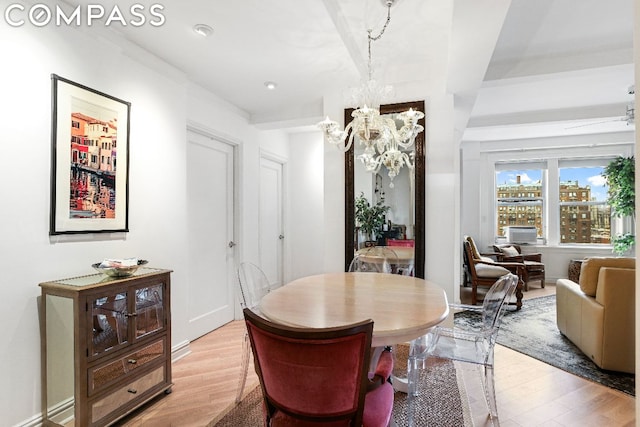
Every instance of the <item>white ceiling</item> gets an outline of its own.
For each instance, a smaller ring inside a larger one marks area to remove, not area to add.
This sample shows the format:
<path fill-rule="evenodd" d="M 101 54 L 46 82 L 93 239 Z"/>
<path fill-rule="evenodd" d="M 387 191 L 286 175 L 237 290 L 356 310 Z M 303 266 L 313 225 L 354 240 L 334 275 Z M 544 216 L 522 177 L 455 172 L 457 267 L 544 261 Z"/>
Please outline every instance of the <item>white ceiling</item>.
<path fill-rule="evenodd" d="M 627 91 L 634 82 L 633 49 L 633 0 L 614 0 L 605 2 L 598 0 L 513 0 L 472 113 L 464 139 L 480 140 L 624 131 L 630 128 L 624 120 L 627 106 L 633 103 L 633 96 Z"/>
<path fill-rule="evenodd" d="M 455 58 L 467 57 L 466 64 L 446 73 L 452 81 L 456 75 L 481 71 L 485 78 L 464 86 L 464 95 L 451 82 L 447 86 L 457 97 L 469 103 L 470 115 L 464 139 L 476 140 L 507 137 L 529 132 L 599 132 L 598 126 L 567 127 L 594 122 L 621 119 L 632 98 L 626 91 L 633 82 L 632 34 L 633 30 L 633 0 L 513 0 L 503 22 L 497 7 L 475 0 L 396 0 L 391 10 L 391 21 L 382 38 L 373 44 L 374 67 L 378 79 L 395 85 L 410 82 L 419 84 L 438 77 L 443 63 L 442 46 L 452 46 L 449 58 L 444 58 L 450 68 L 465 62 Z M 323 115 L 323 95 L 356 86 L 366 74 L 367 48 L 366 29 L 373 27 L 375 33 L 381 28 L 387 15 L 383 0 L 183 0 L 179 2 L 164 2 L 166 22 L 161 28 L 129 26 L 118 30 L 124 37 L 185 73 L 189 79 L 245 111 L 252 123 L 287 122 L 310 125 Z M 198 23 L 210 25 L 215 31 L 208 39 L 198 36 L 191 28 Z M 481 10 L 496 8 L 496 24 L 480 15 Z M 466 26 L 456 24 L 465 13 L 481 22 Z M 483 59 L 481 44 L 495 39 L 491 32 L 500 35 Z M 277 90 L 269 91 L 264 86 L 265 81 L 277 82 Z M 122 10 L 137 0 L 117 0 Z M 622 129 L 628 125 L 621 120 L 606 124 Z M 509 0 L 494 0 L 491 4 L 503 4 Z M 106 7 L 115 0 L 102 1 Z"/>

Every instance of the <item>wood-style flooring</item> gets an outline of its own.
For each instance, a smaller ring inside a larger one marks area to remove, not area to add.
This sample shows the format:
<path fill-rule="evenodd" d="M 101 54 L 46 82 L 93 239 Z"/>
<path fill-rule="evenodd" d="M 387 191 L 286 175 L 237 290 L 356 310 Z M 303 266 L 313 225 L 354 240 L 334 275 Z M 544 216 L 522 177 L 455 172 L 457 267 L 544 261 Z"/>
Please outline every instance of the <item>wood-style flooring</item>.
<path fill-rule="evenodd" d="M 526 426 L 608 426 L 635 426 L 635 398 L 614 390 L 583 379 L 501 346 L 497 345 L 495 352 L 495 379 L 500 420 L 503 427 Z M 158 427 L 203 427 L 233 404 L 240 370 L 241 346 L 244 334 L 244 324 L 239 321 L 234 321 L 190 343 L 192 353 L 173 364 L 173 393 L 150 402 L 118 424 L 129 427 L 147 426 Z M 478 376 L 466 373 L 465 380 L 473 420 L 476 426 L 490 426 Z M 555 286 L 549 283 L 543 290 L 534 282 L 529 291 L 524 293 L 524 299 L 555 293 Z M 259 383 L 251 366 L 245 392 Z M 469 290 L 462 287 L 461 296 L 463 302 L 468 302 Z"/>

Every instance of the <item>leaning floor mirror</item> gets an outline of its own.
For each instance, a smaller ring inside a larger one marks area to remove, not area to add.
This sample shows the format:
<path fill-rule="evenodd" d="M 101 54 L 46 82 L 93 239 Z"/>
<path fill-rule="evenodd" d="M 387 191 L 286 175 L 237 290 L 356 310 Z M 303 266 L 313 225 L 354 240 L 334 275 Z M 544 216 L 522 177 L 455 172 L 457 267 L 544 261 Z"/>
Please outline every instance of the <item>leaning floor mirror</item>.
<path fill-rule="evenodd" d="M 367 170 L 363 160 L 364 146 L 355 142 L 345 154 L 345 271 L 349 268 L 355 254 L 371 245 L 390 246 L 397 252 L 412 258 L 412 274 L 417 277 L 424 278 L 425 238 L 424 222 L 425 210 L 425 131 L 415 136 L 415 142 L 402 150 L 410 161 L 410 165 L 402 167 L 396 171 L 392 171 L 383 164 L 375 171 Z M 360 224 L 356 219 L 357 199 L 363 197 L 372 206 L 386 207 L 384 217 L 383 226 L 370 235 L 362 232 Z M 381 105 L 380 114 L 393 120 L 398 128 L 403 124 L 399 121 L 398 114 L 411 109 L 424 112 L 424 101 Z M 345 123 L 350 123 L 352 109 L 345 109 Z M 425 119 L 421 118 L 418 122 L 421 126 L 425 127 Z"/>

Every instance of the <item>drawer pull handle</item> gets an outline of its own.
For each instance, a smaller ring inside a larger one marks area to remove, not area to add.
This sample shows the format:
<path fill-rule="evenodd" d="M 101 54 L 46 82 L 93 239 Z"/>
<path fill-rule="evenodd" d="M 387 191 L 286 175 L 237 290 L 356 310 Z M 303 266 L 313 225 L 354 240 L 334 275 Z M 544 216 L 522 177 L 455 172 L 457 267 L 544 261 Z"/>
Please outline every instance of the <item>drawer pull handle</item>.
<path fill-rule="evenodd" d="M 126 361 L 130 364 L 136 364 L 137 362 L 137 360 L 135 359 L 129 359 Z"/>
<path fill-rule="evenodd" d="M 137 392 L 137 390 L 133 389 L 128 389 L 127 391 L 132 394 L 136 394 Z"/>

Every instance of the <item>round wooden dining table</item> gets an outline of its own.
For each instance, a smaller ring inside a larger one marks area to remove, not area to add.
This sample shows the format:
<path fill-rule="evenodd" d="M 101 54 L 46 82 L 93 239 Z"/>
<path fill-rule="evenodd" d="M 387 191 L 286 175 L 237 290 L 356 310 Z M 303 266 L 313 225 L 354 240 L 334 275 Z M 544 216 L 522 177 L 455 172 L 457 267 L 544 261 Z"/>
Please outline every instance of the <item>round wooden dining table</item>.
<path fill-rule="evenodd" d="M 377 347 L 407 342 L 425 334 L 434 326 L 442 322 L 449 313 L 447 297 L 443 289 L 435 283 L 419 278 L 394 274 L 350 272 L 351 273 L 328 273 L 300 278 L 272 291 L 263 297 L 260 304 L 260 313 L 271 321 L 292 326 L 318 328 L 341 326 L 369 319 L 374 321 L 372 346 Z"/>

